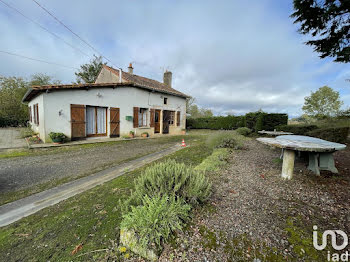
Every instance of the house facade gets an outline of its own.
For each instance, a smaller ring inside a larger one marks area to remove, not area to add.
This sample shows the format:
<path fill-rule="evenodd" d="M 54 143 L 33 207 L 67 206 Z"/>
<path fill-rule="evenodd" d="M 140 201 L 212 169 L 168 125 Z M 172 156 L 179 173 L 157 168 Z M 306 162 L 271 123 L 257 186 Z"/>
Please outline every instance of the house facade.
<path fill-rule="evenodd" d="M 29 121 L 32 128 L 44 142 L 50 141 L 49 132 L 59 132 L 64 134 L 72 140 L 93 137 L 116 137 L 127 135 L 132 131 L 138 136 L 145 132 L 152 136 L 158 134 L 180 134 L 186 123 L 186 102 L 187 96 L 171 87 L 171 72 L 164 72 L 164 83 L 133 74 L 133 69 L 130 63 L 129 72 L 121 72 L 110 67 L 104 65 L 94 84 L 59 85 L 39 86 L 32 87 L 23 98 L 23 102 L 28 102 L 29 114 Z"/>

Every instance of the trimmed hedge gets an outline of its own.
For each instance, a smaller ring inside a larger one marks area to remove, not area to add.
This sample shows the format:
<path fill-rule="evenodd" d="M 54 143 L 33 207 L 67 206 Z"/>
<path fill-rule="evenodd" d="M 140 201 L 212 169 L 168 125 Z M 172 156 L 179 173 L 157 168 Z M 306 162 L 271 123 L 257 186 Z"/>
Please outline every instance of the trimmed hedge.
<path fill-rule="evenodd" d="M 188 129 L 207 129 L 220 130 L 218 129 L 231 130 L 236 129 L 242 127 L 246 127 L 256 132 L 260 130 L 274 130 L 278 125 L 282 125 L 287 124 L 288 120 L 288 114 L 269 114 L 261 112 L 252 112 L 254 113 L 249 113 L 244 116 L 226 116 L 202 118 L 197 118 L 195 119 L 191 118 L 187 119 L 186 125 Z"/>
<path fill-rule="evenodd" d="M 222 129 L 229 130 L 236 129 L 240 127 L 243 127 L 245 122 L 244 120 L 244 116 L 229 116 L 225 117 L 221 116 L 219 117 L 197 118 L 195 119 L 191 118 L 187 119 L 187 121 L 186 125 L 188 129 L 210 129 L 217 130 Z"/>
<path fill-rule="evenodd" d="M 276 129 L 279 131 L 290 132 L 294 134 L 295 135 L 306 135 L 306 133 L 315 130 L 319 128 L 315 125 L 281 125 L 276 127 Z"/>
<path fill-rule="evenodd" d="M 334 142 L 339 143 L 346 143 L 347 141 L 347 136 L 348 138 L 350 128 L 348 127 L 342 127 L 340 128 L 321 128 L 307 132 L 306 135 L 309 136 L 320 138 L 325 140 Z"/>

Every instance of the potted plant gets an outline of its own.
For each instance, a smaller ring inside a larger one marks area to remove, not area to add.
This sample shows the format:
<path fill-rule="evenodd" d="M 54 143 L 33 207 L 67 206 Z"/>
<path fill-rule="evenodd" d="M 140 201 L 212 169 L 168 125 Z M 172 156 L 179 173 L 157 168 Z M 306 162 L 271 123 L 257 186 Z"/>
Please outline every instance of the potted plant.
<path fill-rule="evenodd" d="M 186 129 L 182 129 L 181 131 L 183 136 L 184 135 L 186 134 Z"/>
<path fill-rule="evenodd" d="M 50 131 L 49 136 L 53 142 L 55 144 L 59 144 L 63 142 L 65 140 L 66 136 L 62 133 L 51 132 Z"/>
<path fill-rule="evenodd" d="M 141 135 L 141 136 L 146 138 L 147 137 L 149 136 L 148 132 L 143 132 Z"/>
<path fill-rule="evenodd" d="M 129 137 L 132 138 L 134 138 L 134 133 L 135 135 L 134 131 L 130 131 L 129 133 Z"/>

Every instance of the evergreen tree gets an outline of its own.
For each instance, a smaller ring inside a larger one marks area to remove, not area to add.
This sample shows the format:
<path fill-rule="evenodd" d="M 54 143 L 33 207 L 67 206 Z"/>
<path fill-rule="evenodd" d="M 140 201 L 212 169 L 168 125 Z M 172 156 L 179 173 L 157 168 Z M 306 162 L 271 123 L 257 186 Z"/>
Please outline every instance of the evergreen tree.
<path fill-rule="evenodd" d="M 294 22 L 300 24 L 299 32 L 303 34 L 310 34 L 314 38 L 306 42 L 307 45 L 313 46 L 315 51 L 319 53 L 321 58 L 330 57 L 334 57 L 336 62 L 350 62 L 350 0 L 294 0 L 294 8 L 295 12 L 290 16 L 295 19 Z"/>

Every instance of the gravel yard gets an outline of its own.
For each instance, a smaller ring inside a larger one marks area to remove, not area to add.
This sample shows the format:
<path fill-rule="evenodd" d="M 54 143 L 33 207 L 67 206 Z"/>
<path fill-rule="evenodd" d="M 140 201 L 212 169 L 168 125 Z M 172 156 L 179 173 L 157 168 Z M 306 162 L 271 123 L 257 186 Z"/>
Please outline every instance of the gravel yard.
<path fill-rule="evenodd" d="M 135 158 L 170 147 L 175 144 L 174 140 L 166 138 L 152 139 L 125 141 L 113 143 L 100 144 L 77 146 L 68 149 L 48 149 L 49 154 L 42 153 L 33 156 L 6 158 L 0 158 L 0 194 L 24 189 L 46 182 L 69 177 L 70 179 L 84 175 L 90 174 L 95 172 L 118 164 L 129 159 Z M 58 150 L 60 152 L 52 153 L 53 150 Z M 43 152 L 47 149 L 39 149 Z"/>
<path fill-rule="evenodd" d="M 207 207 L 196 212 L 193 223 L 186 232 L 177 237 L 177 244 L 167 246 L 161 257 L 160 261 L 303 261 L 326 261 L 326 251 L 317 251 L 312 244 L 313 225 L 317 225 L 321 233 L 328 229 L 339 229 L 350 235 L 350 197 L 349 193 L 350 179 L 349 165 L 350 161 L 350 150 L 336 153 L 337 166 L 340 172 L 339 176 L 323 173 L 318 177 L 306 171 L 306 163 L 297 160 L 294 171 L 294 178 L 290 181 L 283 181 L 280 176 L 281 162 L 278 158 L 280 154 L 279 150 L 272 149 L 251 139 L 247 144 L 247 150 L 235 151 L 231 155 L 227 168 L 214 178 L 214 192 L 211 201 Z"/>

